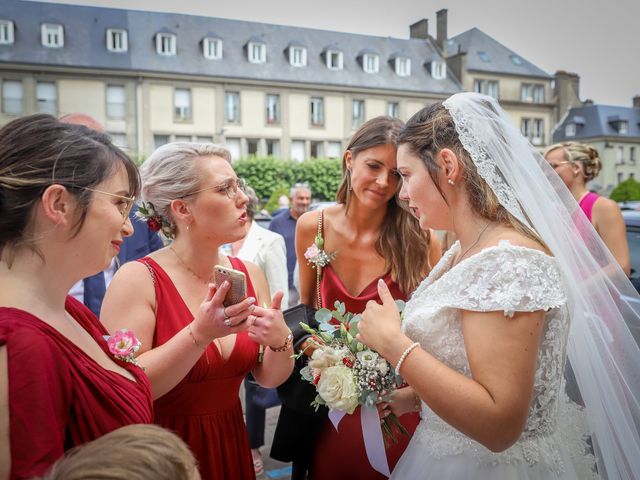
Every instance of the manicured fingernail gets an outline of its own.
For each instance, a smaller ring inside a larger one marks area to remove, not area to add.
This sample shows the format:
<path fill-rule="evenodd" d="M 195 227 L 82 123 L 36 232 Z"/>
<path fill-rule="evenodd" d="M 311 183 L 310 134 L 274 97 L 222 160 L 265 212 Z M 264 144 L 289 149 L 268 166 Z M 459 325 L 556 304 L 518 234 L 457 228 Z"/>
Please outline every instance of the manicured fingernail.
<path fill-rule="evenodd" d="M 255 310 L 255 306 L 253 305 L 252 304 L 249 308 L 249 311 L 252 312 Z"/>
<path fill-rule="evenodd" d="M 386 285 L 386 284 L 382 278 L 381 277 L 378 281 L 378 286 L 381 287 Z"/>
<path fill-rule="evenodd" d="M 248 299 L 248 303 L 251 305 L 255 303 L 256 301 L 256 299 L 252 297 L 249 297 Z"/>
<path fill-rule="evenodd" d="M 229 282 L 225 280 L 221 285 L 221 288 L 225 288 L 229 286 Z"/>

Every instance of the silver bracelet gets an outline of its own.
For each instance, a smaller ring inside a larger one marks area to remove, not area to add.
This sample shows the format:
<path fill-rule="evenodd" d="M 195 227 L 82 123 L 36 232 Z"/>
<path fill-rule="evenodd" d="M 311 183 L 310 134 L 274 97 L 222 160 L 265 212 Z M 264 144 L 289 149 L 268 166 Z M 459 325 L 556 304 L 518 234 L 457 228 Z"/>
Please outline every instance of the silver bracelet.
<path fill-rule="evenodd" d="M 396 374 L 400 374 L 400 368 L 408 355 L 411 351 L 420 346 L 420 342 L 414 342 L 414 343 L 407 347 L 401 355 L 396 365 L 395 370 Z"/>

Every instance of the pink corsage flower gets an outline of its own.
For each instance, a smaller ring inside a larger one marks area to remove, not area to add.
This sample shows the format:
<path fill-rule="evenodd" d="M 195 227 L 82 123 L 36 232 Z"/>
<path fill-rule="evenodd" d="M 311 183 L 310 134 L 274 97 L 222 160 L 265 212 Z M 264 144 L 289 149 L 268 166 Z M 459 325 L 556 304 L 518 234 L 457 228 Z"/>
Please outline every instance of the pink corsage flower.
<path fill-rule="evenodd" d="M 337 252 L 327 253 L 324 249 L 323 251 L 324 242 L 321 236 L 317 235 L 313 243 L 307 249 L 304 254 L 304 256 L 307 260 L 308 264 L 315 268 L 325 268 L 335 257 Z"/>
<path fill-rule="evenodd" d="M 107 342 L 109 350 L 114 356 L 116 358 L 126 362 L 138 365 L 135 354 L 142 344 L 134 335 L 133 331 L 126 329 L 122 329 L 115 332 L 113 335 L 104 337 Z"/>
<path fill-rule="evenodd" d="M 304 254 L 304 257 L 309 261 L 310 261 L 316 257 L 322 252 L 314 242 L 312 245 L 308 247 Z"/>

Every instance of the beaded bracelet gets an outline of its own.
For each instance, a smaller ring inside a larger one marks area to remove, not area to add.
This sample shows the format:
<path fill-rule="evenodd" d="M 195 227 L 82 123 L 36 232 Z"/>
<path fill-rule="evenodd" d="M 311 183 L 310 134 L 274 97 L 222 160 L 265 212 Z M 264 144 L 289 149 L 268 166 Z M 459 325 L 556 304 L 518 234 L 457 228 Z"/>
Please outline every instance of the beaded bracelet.
<path fill-rule="evenodd" d="M 401 355 L 396 365 L 395 370 L 397 374 L 400 374 L 400 368 L 402 364 L 410 352 L 415 348 L 420 346 L 420 342 L 415 342 L 408 347 L 407 347 Z"/>

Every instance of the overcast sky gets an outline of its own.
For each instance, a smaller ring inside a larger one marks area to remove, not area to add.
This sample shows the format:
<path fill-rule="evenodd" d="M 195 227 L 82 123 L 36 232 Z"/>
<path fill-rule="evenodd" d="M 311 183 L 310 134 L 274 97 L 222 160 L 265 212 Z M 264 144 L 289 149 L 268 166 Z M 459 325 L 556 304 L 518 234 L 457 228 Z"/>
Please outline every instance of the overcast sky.
<path fill-rule="evenodd" d="M 58 3 L 66 3 L 182 13 L 374 35 L 407 38 L 410 24 L 428 17 L 430 33 L 435 36 L 436 30 L 435 12 L 442 8 L 448 8 L 448 32 L 450 37 L 474 27 L 480 29 L 534 64 L 551 74 L 560 69 L 577 73 L 581 78 L 581 99 L 591 98 L 597 103 L 630 106 L 633 95 L 640 95 L 640 62 L 638 33 L 640 29 L 640 0 L 439 0 L 179 0 L 49 0 Z"/>

